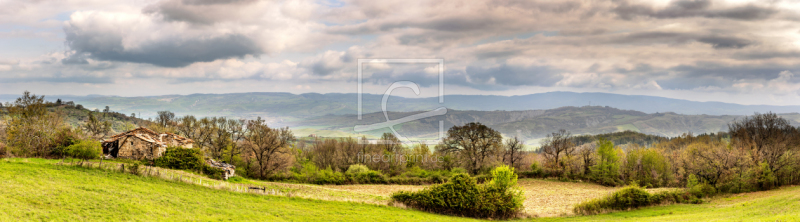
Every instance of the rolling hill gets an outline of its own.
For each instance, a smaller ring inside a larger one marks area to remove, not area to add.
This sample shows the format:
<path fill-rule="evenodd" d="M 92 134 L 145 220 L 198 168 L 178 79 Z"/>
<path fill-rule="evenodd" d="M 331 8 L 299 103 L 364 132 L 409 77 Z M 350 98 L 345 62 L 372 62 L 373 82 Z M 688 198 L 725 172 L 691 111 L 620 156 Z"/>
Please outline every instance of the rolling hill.
<path fill-rule="evenodd" d="M 343 94 L 337 93 L 321 94 L 315 93 L 297 94 L 274 92 L 254 92 L 250 93 L 172 95 L 140 97 L 48 95 L 45 99 L 52 100 L 58 98 L 74 101 L 90 109 L 110 106 L 112 110 L 127 114 L 134 113 L 142 117 L 153 117 L 159 110 L 170 110 L 179 115 L 190 114 L 200 116 L 224 116 L 248 118 L 257 116 L 266 117 L 277 123 L 318 116 L 357 114 L 358 108 L 357 94 Z M 667 112 L 690 115 L 747 115 L 759 112 L 791 113 L 800 111 L 800 106 L 745 105 L 717 102 L 700 102 L 651 96 L 627 95 L 604 93 L 550 92 L 517 96 L 473 95 L 446 95 L 443 105 L 438 103 L 438 98 L 409 98 L 394 96 L 390 97 L 387 107 L 387 111 L 400 112 L 426 111 L 441 107 L 455 110 L 498 111 L 545 110 L 568 106 L 608 106 L 626 110 L 634 110 L 646 113 Z M 363 94 L 363 113 L 380 112 L 382 95 Z M 0 95 L 0 101 L 12 101 L 20 95 Z"/>
<path fill-rule="evenodd" d="M 395 128 L 401 135 L 412 138 L 432 138 L 437 135 L 439 127 L 439 121 L 443 121 L 445 130 L 455 125 L 461 125 L 471 122 L 480 122 L 497 130 L 506 136 L 517 136 L 524 139 L 531 140 L 541 139 L 551 132 L 560 129 L 565 129 L 577 135 L 586 134 L 596 134 L 625 131 L 631 131 L 660 136 L 673 137 L 690 132 L 695 134 L 727 131 L 727 124 L 744 116 L 732 115 L 684 115 L 671 112 L 647 114 L 643 112 L 596 106 L 586 106 L 582 107 L 564 107 L 547 110 L 509 111 L 469 111 L 449 110 L 444 116 L 436 116 L 399 124 Z M 383 112 L 365 114 L 360 121 L 356 115 L 331 115 L 312 118 L 294 123 L 292 127 L 299 128 L 311 127 L 315 129 L 347 132 L 355 134 L 354 125 L 365 125 L 386 122 Z M 800 114 L 796 113 L 780 114 L 795 126 L 800 125 Z M 393 120 L 422 112 L 389 112 L 388 117 Z M 365 134 L 375 136 L 388 131 L 387 129 L 365 132 Z"/>

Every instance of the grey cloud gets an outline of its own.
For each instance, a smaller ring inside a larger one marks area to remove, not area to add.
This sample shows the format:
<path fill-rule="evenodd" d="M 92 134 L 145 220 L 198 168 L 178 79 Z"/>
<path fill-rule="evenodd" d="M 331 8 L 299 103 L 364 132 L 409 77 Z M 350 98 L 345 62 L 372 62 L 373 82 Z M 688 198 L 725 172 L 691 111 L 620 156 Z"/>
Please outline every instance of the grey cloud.
<path fill-rule="evenodd" d="M 239 17 L 238 10 L 252 3 L 257 2 L 257 0 L 166 0 L 146 7 L 141 10 L 145 14 L 157 14 L 162 16 L 165 21 L 179 21 L 203 25 L 208 25 L 227 20 L 231 20 Z"/>
<path fill-rule="evenodd" d="M 741 60 L 762 59 L 785 58 L 796 58 L 800 57 L 800 51 L 792 51 L 780 50 L 776 49 L 774 50 L 764 50 L 744 52 L 737 53 L 733 55 L 733 59 L 734 58 Z"/>
<path fill-rule="evenodd" d="M 565 36 L 580 36 L 593 35 L 597 35 L 604 34 L 609 32 L 610 31 L 604 28 L 590 28 L 588 29 L 567 29 L 561 30 L 560 29 L 559 34 Z"/>
<path fill-rule="evenodd" d="M 611 43 L 620 44 L 653 44 L 657 43 L 666 44 L 683 44 L 691 41 L 695 41 L 710 44 L 714 49 L 737 48 L 742 48 L 756 43 L 755 41 L 735 36 L 727 36 L 708 34 L 673 32 L 638 32 L 621 36 L 610 40 Z"/>
<path fill-rule="evenodd" d="M 329 51 L 315 57 L 307 59 L 299 63 L 298 67 L 304 68 L 310 70 L 313 74 L 322 76 L 326 76 L 340 71 L 344 69 L 349 65 L 354 65 L 356 59 L 353 51 L 349 50 L 347 52 L 341 53 Z"/>
<path fill-rule="evenodd" d="M 65 29 L 67 45 L 78 53 L 72 56 L 81 56 L 85 53 L 98 60 L 143 63 L 166 67 L 182 67 L 197 62 L 208 62 L 216 60 L 237 57 L 242 57 L 246 55 L 259 55 L 264 53 L 251 38 L 238 34 L 231 34 L 218 37 L 187 39 L 171 39 L 154 42 L 144 43 L 137 49 L 126 49 L 122 43 L 122 37 L 112 33 L 90 32 L 66 25 Z M 80 58 L 68 58 L 64 61 L 79 61 Z"/>
<path fill-rule="evenodd" d="M 668 6 L 662 9 L 654 9 L 652 6 L 643 4 L 632 4 L 627 1 L 623 1 L 611 11 L 622 19 L 629 20 L 639 17 L 649 17 L 663 19 L 676 18 L 693 17 L 722 18 L 740 20 L 759 20 L 768 18 L 777 13 L 776 9 L 750 4 L 734 7 L 715 9 L 711 9 L 712 1 L 708 0 L 676 0 L 671 2 Z"/>
<path fill-rule="evenodd" d="M 79 54 L 70 56 L 69 56 L 61 60 L 62 64 L 73 65 L 88 64 L 87 57 L 88 56 L 84 53 Z"/>
<path fill-rule="evenodd" d="M 114 78 L 106 76 L 102 77 L 86 76 L 64 76 L 57 72 L 54 76 L 38 77 L 5 78 L 0 78 L 0 82 L 9 83 L 17 83 L 38 82 L 61 83 L 79 83 L 102 84 L 107 84 L 114 83 Z"/>
<path fill-rule="evenodd" d="M 752 41 L 740 38 L 730 37 L 711 36 L 702 37 L 697 39 L 697 41 L 705 43 L 710 44 L 716 49 L 727 48 L 741 48 L 753 44 Z"/>
<path fill-rule="evenodd" d="M 698 62 L 693 65 L 681 65 L 670 68 L 669 70 L 680 74 L 685 77 L 712 76 L 718 76 L 726 78 L 739 79 L 769 79 L 776 78 L 781 71 L 788 70 L 792 71 L 799 68 L 795 66 L 789 66 L 777 64 L 742 65 L 727 64 L 716 62 Z"/>

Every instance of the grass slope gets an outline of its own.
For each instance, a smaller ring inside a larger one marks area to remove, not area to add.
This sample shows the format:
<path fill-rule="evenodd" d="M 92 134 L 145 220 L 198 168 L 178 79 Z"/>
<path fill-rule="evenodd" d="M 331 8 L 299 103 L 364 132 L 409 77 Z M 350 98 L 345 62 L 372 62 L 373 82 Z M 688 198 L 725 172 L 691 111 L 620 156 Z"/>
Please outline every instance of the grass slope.
<path fill-rule="evenodd" d="M 359 203 L 315 200 L 293 197 L 269 196 L 232 192 L 196 185 L 149 177 L 143 177 L 96 169 L 53 164 L 57 160 L 25 159 L 0 160 L 0 221 L 212 221 L 424 221 L 438 221 L 473 220 L 468 218 L 451 217 L 385 206 Z M 772 191 L 732 195 L 714 199 L 710 203 L 697 205 L 675 205 L 651 207 L 637 210 L 592 216 L 526 219 L 535 221 L 800 221 L 800 185 Z M 535 180 L 523 180 L 520 185 L 527 191 L 526 212 L 533 215 L 551 216 L 571 207 L 561 204 L 569 195 L 579 199 L 608 192 L 614 188 L 604 188 L 586 184 L 578 184 L 586 187 L 565 188 L 566 183 Z M 348 198 L 363 199 L 344 193 L 359 191 L 366 195 L 376 192 L 385 192 L 386 185 L 352 185 L 348 186 L 320 186 L 319 189 L 335 189 Z M 417 190 L 422 187 L 403 187 L 403 189 Z M 250 181 L 256 183 L 272 183 L 268 182 Z M 312 193 L 303 191 L 296 194 Z M 337 199 L 328 197 L 322 199 Z"/>
<path fill-rule="evenodd" d="M 51 161 L 31 159 L 27 162 L 8 161 L 0 161 L 0 205 L 0 221 L 180 221 L 188 220 L 207 221 L 387 221 L 410 220 L 435 221 L 451 221 L 457 218 L 383 206 L 343 202 L 335 202 L 237 193 L 224 191 L 193 185 L 151 178 L 78 167 L 53 165 Z"/>
<path fill-rule="evenodd" d="M 733 195 L 715 199 L 709 203 L 697 205 L 685 204 L 651 207 L 638 210 L 583 217 L 543 218 L 535 221 L 800 221 L 800 186 L 786 187 L 776 190 Z"/>

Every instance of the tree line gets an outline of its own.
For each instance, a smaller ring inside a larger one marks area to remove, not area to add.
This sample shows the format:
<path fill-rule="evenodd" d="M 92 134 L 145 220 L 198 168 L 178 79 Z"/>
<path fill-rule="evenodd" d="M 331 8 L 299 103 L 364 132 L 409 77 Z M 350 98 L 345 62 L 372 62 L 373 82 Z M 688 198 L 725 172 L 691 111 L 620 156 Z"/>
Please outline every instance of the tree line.
<path fill-rule="evenodd" d="M 564 180 L 584 180 L 612 186 L 634 183 L 650 187 L 681 187 L 695 181 L 733 192 L 768 189 L 800 182 L 800 132 L 786 120 L 773 113 L 755 114 L 730 123 L 727 132 L 697 135 L 687 134 L 674 138 L 640 135 L 626 132 L 596 136 L 574 136 L 566 130 L 557 130 L 542 140 L 538 149 L 533 150 L 518 138 L 504 138 L 498 131 L 477 122 L 450 128 L 440 143 L 434 145 L 418 144 L 402 144 L 394 134 L 386 133 L 374 142 L 363 138 L 315 138 L 298 140 L 289 128 L 271 127 L 260 117 L 249 120 L 221 117 L 178 116 L 169 111 L 160 111 L 155 119 L 137 121 L 137 125 L 147 127 L 158 132 L 170 132 L 192 139 L 207 157 L 233 164 L 237 167 L 237 174 L 250 178 L 318 183 L 349 183 L 357 180 L 385 183 L 434 183 L 447 180 L 448 176 L 461 172 L 476 175 L 479 180 L 497 166 L 506 165 L 512 167 L 524 177 L 546 177 Z M 79 127 L 68 127 L 58 113 L 48 112 L 43 97 L 26 93 L 14 103 L 5 105 L 6 114 L 0 126 L 0 151 L 6 155 L 42 157 L 63 156 L 62 149 L 81 140 L 106 138 L 112 131 L 103 117 L 112 113 L 108 107 L 105 113 L 92 112 Z"/>

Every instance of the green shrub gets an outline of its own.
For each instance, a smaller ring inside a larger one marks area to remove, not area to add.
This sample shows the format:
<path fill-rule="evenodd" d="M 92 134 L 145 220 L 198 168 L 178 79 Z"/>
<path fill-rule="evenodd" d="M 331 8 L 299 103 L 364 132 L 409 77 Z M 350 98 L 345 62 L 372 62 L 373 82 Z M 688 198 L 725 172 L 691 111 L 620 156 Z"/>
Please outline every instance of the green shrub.
<path fill-rule="evenodd" d="M 450 170 L 451 174 L 455 175 L 460 174 L 468 174 L 467 170 L 463 168 L 457 167 L 455 168 L 453 168 Z"/>
<path fill-rule="evenodd" d="M 53 147 L 56 147 L 51 150 L 51 154 L 60 157 L 66 156 L 70 156 L 67 148 L 81 141 L 80 136 L 75 132 L 68 127 L 60 128 L 53 137 L 51 142 Z"/>
<path fill-rule="evenodd" d="M 221 180 L 223 179 L 224 171 L 223 169 L 212 167 L 208 165 L 203 165 L 202 168 L 201 173 L 208 176 L 209 178 Z"/>
<path fill-rule="evenodd" d="M 335 171 L 328 167 L 328 168 L 316 172 L 315 181 L 314 179 L 313 183 L 318 184 L 333 184 L 340 185 L 345 183 L 346 182 L 346 178 L 344 174 L 340 172 Z"/>
<path fill-rule="evenodd" d="M 189 170 L 204 174 L 210 178 L 217 179 L 222 179 L 224 172 L 224 170 L 210 166 L 205 163 L 202 150 L 196 149 L 190 149 L 179 147 L 168 147 L 164 153 L 162 153 L 161 157 L 154 159 L 153 164 L 158 167 L 182 170 Z"/>
<path fill-rule="evenodd" d="M 699 184 L 691 189 L 672 191 L 665 191 L 655 194 L 650 194 L 644 189 L 636 185 L 631 185 L 604 197 L 584 202 L 575 206 L 574 213 L 579 214 L 588 215 L 619 210 L 627 210 L 647 206 L 668 203 L 687 203 L 698 204 L 704 202 L 699 198 L 711 196 L 715 193 L 714 187 L 707 184 Z"/>
<path fill-rule="evenodd" d="M 189 149 L 177 147 L 168 147 L 161 157 L 155 159 L 154 164 L 159 167 L 183 170 L 203 171 L 205 164 L 202 151 L 198 149 Z"/>
<path fill-rule="evenodd" d="M 703 184 L 698 184 L 689 189 L 689 193 L 699 198 L 709 197 L 714 195 L 715 193 L 716 195 L 716 190 L 714 186 L 708 184 L 702 183 Z"/>
<path fill-rule="evenodd" d="M 487 182 L 492 179 L 492 175 L 482 174 L 474 177 L 477 183 L 482 184 Z"/>
<path fill-rule="evenodd" d="M 349 175 L 349 180 L 354 183 L 365 184 L 386 184 L 388 181 L 384 175 L 378 171 L 370 170 L 369 171 L 360 173 L 359 174 Z"/>
<path fill-rule="evenodd" d="M 135 161 L 130 165 L 128 167 L 128 172 L 135 175 L 140 175 L 141 173 L 140 169 L 141 163 L 139 161 Z"/>
<path fill-rule="evenodd" d="M 349 166 L 347 172 L 346 170 L 346 174 L 350 175 L 354 175 L 364 173 L 370 170 L 368 167 L 362 164 L 355 164 Z"/>
<path fill-rule="evenodd" d="M 392 195 L 392 200 L 399 202 L 411 207 L 426 211 L 444 214 L 484 218 L 510 218 L 516 216 L 522 208 L 523 197 L 521 192 L 515 187 L 517 177 L 512 168 L 505 166 L 496 168 L 491 174 L 497 176 L 484 185 L 478 185 L 475 179 L 466 174 L 459 174 L 454 176 L 446 183 L 429 187 L 421 191 L 415 192 L 402 191 Z"/>
<path fill-rule="evenodd" d="M 67 155 L 78 159 L 85 160 L 99 158 L 102 153 L 101 143 L 97 141 L 87 140 L 81 140 L 76 143 L 65 148 L 64 151 Z"/>

